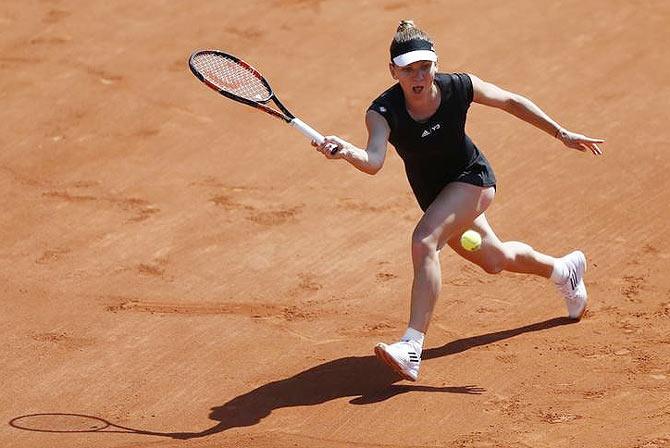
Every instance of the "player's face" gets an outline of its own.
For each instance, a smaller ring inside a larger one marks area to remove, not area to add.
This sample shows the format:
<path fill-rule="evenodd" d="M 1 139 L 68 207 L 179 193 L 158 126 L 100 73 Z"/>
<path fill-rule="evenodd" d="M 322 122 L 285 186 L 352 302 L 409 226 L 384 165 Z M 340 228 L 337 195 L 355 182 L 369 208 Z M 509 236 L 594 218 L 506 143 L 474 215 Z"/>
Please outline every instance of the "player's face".
<path fill-rule="evenodd" d="M 429 87 L 432 86 L 436 71 L 436 64 L 431 61 L 417 61 L 401 68 L 391 63 L 390 67 L 391 73 L 394 79 L 398 80 L 405 94 L 421 95 L 422 93 L 430 91 Z"/>

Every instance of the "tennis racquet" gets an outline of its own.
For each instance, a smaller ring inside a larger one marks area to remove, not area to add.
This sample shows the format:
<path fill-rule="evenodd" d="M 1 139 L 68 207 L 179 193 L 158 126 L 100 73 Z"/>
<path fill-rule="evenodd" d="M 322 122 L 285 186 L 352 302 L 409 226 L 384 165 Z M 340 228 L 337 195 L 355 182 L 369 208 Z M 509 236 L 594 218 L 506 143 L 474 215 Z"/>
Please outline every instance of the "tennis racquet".
<path fill-rule="evenodd" d="M 266 79 L 259 72 L 244 61 L 232 55 L 216 50 L 200 50 L 194 52 L 189 59 L 189 66 L 193 74 L 208 87 L 233 100 L 259 109 L 277 118 L 281 119 L 295 128 L 309 139 L 319 144 L 324 142 L 324 136 L 292 114 L 279 100 Z M 271 100 L 277 106 L 278 110 L 267 105 Z M 331 153 L 336 152 L 336 148 L 332 148 Z"/>

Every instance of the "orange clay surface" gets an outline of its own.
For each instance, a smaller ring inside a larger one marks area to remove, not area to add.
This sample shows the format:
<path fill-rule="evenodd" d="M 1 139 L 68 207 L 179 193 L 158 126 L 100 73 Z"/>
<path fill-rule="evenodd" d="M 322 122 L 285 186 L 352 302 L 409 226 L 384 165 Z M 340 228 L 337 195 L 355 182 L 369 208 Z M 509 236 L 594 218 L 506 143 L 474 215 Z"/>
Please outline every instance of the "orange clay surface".
<path fill-rule="evenodd" d="M 668 133 L 670 118 L 670 3 L 663 0 L 455 1 L 111 1 L 7 0 L 0 3 L 0 291 L 0 445 L 4 448 L 283 447 L 670 447 L 670 151 Z M 419 383 L 402 382 L 372 356 L 375 342 L 395 342 L 407 325 L 411 281 L 410 234 L 421 213 L 410 193 L 399 156 L 390 148 L 384 169 L 374 178 L 316 153 L 299 133 L 262 113 L 219 97 L 192 77 L 185 61 L 195 48 L 221 48 L 241 56 L 264 73 L 292 111 L 319 130 L 365 145 L 364 113 L 370 101 L 391 84 L 387 48 L 399 19 L 412 18 L 435 38 L 443 71 L 466 71 L 531 98 L 566 128 L 607 139 L 602 158 L 566 149 L 549 136 L 503 112 L 472 105 L 467 130 L 493 164 L 499 181 L 497 197 L 487 214 L 501 239 L 523 241 L 557 257 L 579 247 L 587 254 L 590 309 L 581 323 L 568 322 L 562 300 L 549 280 L 509 274 L 491 276 L 448 251 L 442 253 L 443 289 L 427 339 Z M 114 425 L 102 430 L 100 419 L 36 414 L 77 414 L 100 418 Z"/>

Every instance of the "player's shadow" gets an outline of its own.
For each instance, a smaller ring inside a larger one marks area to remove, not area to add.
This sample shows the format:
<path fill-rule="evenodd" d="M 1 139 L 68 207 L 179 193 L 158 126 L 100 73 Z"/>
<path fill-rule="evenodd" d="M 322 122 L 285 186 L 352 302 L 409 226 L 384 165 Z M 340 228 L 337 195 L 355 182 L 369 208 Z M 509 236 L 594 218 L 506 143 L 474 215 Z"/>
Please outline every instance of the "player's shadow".
<path fill-rule="evenodd" d="M 372 356 L 363 357 L 345 357 L 321 364 L 288 378 L 266 384 L 211 409 L 210 419 L 219 422 L 210 428 L 197 433 L 181 433 L 180 438 L 196 438 L 218 433 L 233 428 L 255 425 L 275 410 L 286 407 L 315 405 L 345 397 L 352 397 L 350 404 L 361 405 L 380 402 L 403 393 L 414 392 L 433 392 L 468 394 L 480 394 L 486 390 L 475 386 L 430 386 L 406 384 L 396 385 L 400 378 Z M 555 318 L 522 327 L 456 340 L 439 347 L 424 350 L 422 359 L 431 359 L 463 352 L 472 348 L 497 342 L 525 333 L 533 332 L 573 323 L 576 321 L 566 318 Z"/>
<path fill-rule="evenodd" d="M 574 324 L 579 321 L 566 317 L 558 317 L 512 329 L 499 331 L 472 337 L 455 340 L 439 347 L 423 350 L 421 358 L 424 360 L 442 357 L 463 352 L 472 348 L 490 344 L 526 333 L 539 331 L 565 325 Z"/>
<path fill-rule="evenodd" d="M 140 434 L 185 439 L 204 437 L 234 428 L 256 425 L 275 410 L 288 407 L 301 406 L 311 406 L 346 397 L 352 397 L 349 402 L 354 405 L 364 405 L 383 401 L 403 393 L 418 392 L 472 394 L 482 394 L 485 390 L 479 387 L 469 385 L 459 386 L 433 386 L 408 384 L 396 385 L 400 378 L 373 356 L 345 357 L 322 363 L 288 378 L 268 383 L 212 408 L 208 417 L 218 423 L 200 432 L 162 433 L 140 429 L 122 428 Z M 566 318 L 556 318 L 516 328 L 456 340 L 439 347 L 423 350 L 422 359 L 427 360 L 463 352 L 472 348 L 494 343 L 526 333 L 548 329 L 576 322 Z"/>

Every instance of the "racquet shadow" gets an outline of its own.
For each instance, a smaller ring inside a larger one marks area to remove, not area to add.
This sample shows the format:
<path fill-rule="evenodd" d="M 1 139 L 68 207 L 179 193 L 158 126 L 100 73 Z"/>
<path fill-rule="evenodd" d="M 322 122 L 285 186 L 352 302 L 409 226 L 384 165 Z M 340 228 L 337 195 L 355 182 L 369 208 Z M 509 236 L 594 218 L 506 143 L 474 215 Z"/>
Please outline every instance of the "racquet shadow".
<path fill-rule="evenodd" d="M 404 393 L 417 392 L 469 394 L 481 394 L 486 390 L 473 385 L 457 386 L 436 386 L 405 384 L 394 384 L 402 379 L 372 356 L 361 357 L 345 357 L 325 362 L 287 378 L 268 383 L 232 399 L 221 405 L 211 408 L 209 418 L 217 423 L 210 428 L 197 432 L 166 433 L 123 427 L 123 429 L 139 434 L 168 437 L 178 439 L 188 439 L 204 437 L 222 432 L 230 429 L 255 425 L 275 410 L 288 407 L 318 405 L 329 401 L 351 396 L 350 404 L 363 405 L 381 402 Z M 439 347 L 423 350 L 422 359 L 427 360 L 460 353 L 476 347 L 487 345 L 523 334 L 575 323 L 576 321 L 566 318 L 555 318 L 516 328 L 456 340 Z M 13 425 L 17 429 L 36 430 Z"/>

